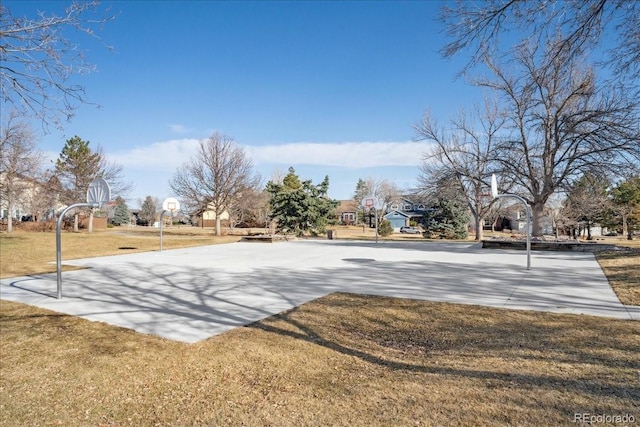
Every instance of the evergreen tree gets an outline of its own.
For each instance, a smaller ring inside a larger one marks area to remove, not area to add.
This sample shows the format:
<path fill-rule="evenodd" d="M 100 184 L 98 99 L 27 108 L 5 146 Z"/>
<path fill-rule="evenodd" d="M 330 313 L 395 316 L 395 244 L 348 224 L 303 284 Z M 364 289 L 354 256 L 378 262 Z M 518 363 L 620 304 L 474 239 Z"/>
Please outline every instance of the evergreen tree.
<path fill-rule="evenodd" d="M 128 224 L 130 219 L 130 212 L 125 200 L 120 197 L 116 197 L 116 205 L 114 213 L 114 217 L 113 217 L 111 222 L 116 225 Z"/>
<path fill-rule="evenodd" d="M 98 153 L 93 152 L 89 146 L 89 141 L 83 141 L 78 135 L 66 141 L 66 143 L 59 157 L 56 162 L 56 174 L 62 187 L 61 197 L 61 201 L 66 204 L 70 204 L 84 202 L 86 197 L 86 192 L 91 182 L 100 173 L 100 157 Z"/>
<path fill-rule="evenodd" d="M 436 200 L 432 207 L 434 209 L 426 216 L 424 226 L 428 236 L 434 238 L 457 239 L 463 239 L 467 237 L 468 233 L 468 226 L 470 219 L 467 203 L 459 194 L 451 194 L 447 192 L 443 192 L 437 196 Z"/>
<path fill-rule="evenodd" d="M 138 216 L 141 225 L 151 225 L 155 222 L 157 207 L 155 202 L 151 196 L 147 196 L 142 204 L 140 212 Z"/>
<path fill-rule="evenodd" d="M 393 228 L 391 225 L 390 221 L 383 219 L 380 224 L 380 225 L 378 229 L 378 234 L 383 237 L 390 235 L 393 233 Z"/>
<path fill-rule="evenodd" d="M 328 223 L 334 214 L 334 210 L 338 206 L 338 202 L 328 198 L 327 194 L 329 185 L 328 175 L 320 185 L 313 185 L 311 180 L 301 181 L 295 173 L 295 169 L 291 167 L 288 174 L 284 178 L 281 184 L 270 181 L 267 185 L 266 190 L 270 198 L 269 202 L 272 213 L 272 217 L 278 221 L 278 230 L 287 233 L 294 233 L 300 237 L 307 232 L 316 235 L 324 232 Z"/>
<path fill-rule="evenodd" d="M 55 173 L 60 185 L 60 201 L 67 205 L 84 202 L 86 198 L 86 192 L 92 180 L 98 176 L 100 170 L 101 158 L 99 153 L 93 152 L 89 146 L 89 141 L 83 141 L 79 136 L 75 136 L 67 140 L 57 161 L 55 167 Z M 76 212 L 74 219 L 74 231 L 78 232 L 78 213 Z"/>

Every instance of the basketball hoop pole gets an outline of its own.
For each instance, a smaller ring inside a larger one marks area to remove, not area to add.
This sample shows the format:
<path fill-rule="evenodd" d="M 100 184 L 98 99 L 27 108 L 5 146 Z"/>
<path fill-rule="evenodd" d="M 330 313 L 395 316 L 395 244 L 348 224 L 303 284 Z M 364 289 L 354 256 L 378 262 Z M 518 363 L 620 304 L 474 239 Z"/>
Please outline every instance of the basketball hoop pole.
<path fill-rule="evenodd" d="M 63 219 L 65 215 L 69 210 L 82 207 L 87 207 L 96 208 L 100 207 L 100 203 L 79 203 L 69 206 L 60 212 L 58 217 L 56 227 L 56 256 L 57 278 L 57 299 L 62 299 L 62 283 L 61 250 L 61 228 Z"/>
<path fill-rule="evenodd" d="M 161 212 L 160 219 L 160 252 L 164 251 L 163 250 L 163 218 L 167 212 L 171 213 L 170 211 L 164 210 Z"/>
<path fill-rule="evenodd" d="M 62 222 L 65 215 L 69 210 L 81 207 L 85 207 L 98 208 L 102 206 L 110 200 L 111 194 L 110 188 L 107 182 L 102 178 L 95 178 L 89 185 L 87 190 L 86 203 L 76 203 L 63 209 L 58 216 L 56 227 L 56 259 L 57 281 L 57 299 L 62 299 L 62 289 L 61 246 L 61 232 Z"/>

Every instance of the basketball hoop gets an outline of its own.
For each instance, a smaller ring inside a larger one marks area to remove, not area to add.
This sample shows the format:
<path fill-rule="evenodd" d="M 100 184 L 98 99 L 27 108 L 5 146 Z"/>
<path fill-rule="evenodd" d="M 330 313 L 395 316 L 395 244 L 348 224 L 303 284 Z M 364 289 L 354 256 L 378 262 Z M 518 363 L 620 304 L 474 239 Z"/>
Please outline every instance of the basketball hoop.
<path fill-rule="evenodd" d="M 174 212 L 179 210 L 180 209 L 180 205 L 179 201 L 174 198 L 171 198 L 171 197 L 164 200 L 162 207 L 164 211 L 170 212 L 172 216 Z"/>

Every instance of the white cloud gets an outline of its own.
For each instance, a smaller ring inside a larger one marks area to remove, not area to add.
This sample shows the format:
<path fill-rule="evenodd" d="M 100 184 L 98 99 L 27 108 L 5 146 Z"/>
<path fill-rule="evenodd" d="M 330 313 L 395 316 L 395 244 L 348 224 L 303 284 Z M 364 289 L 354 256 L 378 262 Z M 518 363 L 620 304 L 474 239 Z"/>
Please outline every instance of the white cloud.
<path fill-rule="evenodd" d="M 259 146 L 245 146 L 248 155 L 256 165 L 307 165 L 341 167 L 353 169 L 386 166 L 416 166 L 420 164 L 425 145 L 417 142 L 347 142 L 343 143 L 295 143 Z M 176 139 L 108 154 L 109 159 L 128 169 L 163 171 L 171 174 L 194 155 L 200 139 Z"/>
<path fill-rule="evenodd" d="M 253 161 L 257 164 L 267 163 L 272 164 L 295 165 L 317 165 L 334 166 L 350 168 L 360 168 L 386 166 L 416 166 L 420 164 L 424 147 L 424 143 L 410 142 L 347 142 L 343 143 L 296 143 L 261 146 L 250 146 L 246 147 Z"/>
<path fill-rule="evenodd" d="M 157 142 L 147 146 L 137 147 L 128 150 L 111 153 L 107 153 L 110 160 L 125 167 L 123 168 L 145 170 L 163 170 L 170 174 L 174 173 L 175 169 L 182 165 L 193 156 L 197 149 L 199 141 L 198 139 L 179 139 L 162 142 Z"/>
<path fill-rule="evenodd" d="M 359 174 L 364 172 L 363 179 L 373 173 L 395 181 L 402 187 L 411 185 L 425 149 L 425 143 L 407 142 L 347 142 L 343 143 L 298 143 L 257 146 L 244 146 L 259 173 L 267 179 L 276 167 L 284 170 L 289 166 L 294 166 L 303 177 L 318 182 L 326 175 L 330 175 L 330 196 L 340 198 L 348 198 L 353 191 Z M 169 181 L 179 167 L 194 156 L 201 140 L 184 138 L 165 141 L 113 152 L 106 152 L 109 159 L 122 166 L 125 179 L 134 183 L 134 190 L 130 196 L 135 203 L 147 195 L 162 198 L 172 196 L 169 186 Z M 366 172 L 358 171 L 367 168 Z"/>
<path fill-rule="evenodd" d="M 181 124 L 173 124 L 169 125 L 169 127 L 172 132 L 179 133 L 187 133 L 193 131 L 193 129 L 187 127 Z"/>

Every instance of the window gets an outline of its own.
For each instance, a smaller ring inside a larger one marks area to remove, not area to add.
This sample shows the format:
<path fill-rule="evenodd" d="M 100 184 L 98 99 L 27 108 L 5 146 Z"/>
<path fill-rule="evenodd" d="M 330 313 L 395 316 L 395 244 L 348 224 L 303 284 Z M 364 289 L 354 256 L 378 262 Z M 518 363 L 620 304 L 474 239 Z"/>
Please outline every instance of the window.
<path fill-rule="evenodd" d="M 398 205 L 396 204 L 392 204 L 390 207 L 391 210 L 396 210 L 398 209 Z"/>
<path fill-rule="evenodd" d="M 410 204 L 404 204 L 403 209 L 405 211 L 411 211 L 412 209 L 412 205 Z"/>

